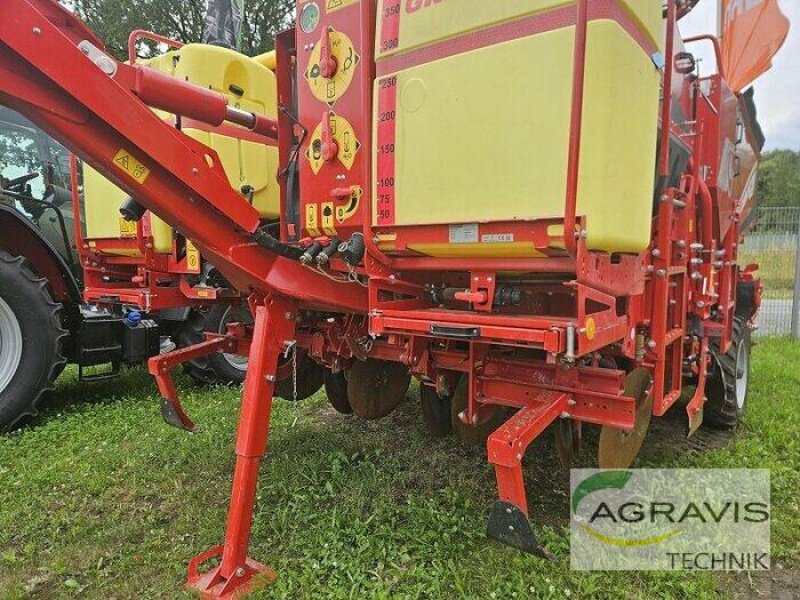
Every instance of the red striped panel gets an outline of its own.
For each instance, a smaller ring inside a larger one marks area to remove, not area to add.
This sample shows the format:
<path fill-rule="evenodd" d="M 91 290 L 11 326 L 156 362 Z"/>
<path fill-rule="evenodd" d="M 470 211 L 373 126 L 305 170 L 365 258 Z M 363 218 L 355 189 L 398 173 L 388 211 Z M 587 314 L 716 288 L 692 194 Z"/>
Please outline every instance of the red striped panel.
<path fill-rule="evenodd" d="M 410 68 L 445 58 L 534 35 L 576 25 L 577 8 L 568 6 L 533 15 L 471 32 L 398 55 L 378 60 L 377 64 L 378 76 L 394 73 Z M 593 0 L 589 5 L 589 20 L 609 19 L 616 21 L 651 57 L 657 49 L 637 21 L 618 0 Z M 381 47 L 393 39 L 399 40 L 399 30 L 400 20 L 398 11 L 395 23 L 388 24 L 392 29 L 387 28 L 388 17 L 384 16 Z"/>
<path fill-rule="evenodd" d="M 376 175 L 377 173 L 376 195 L 377 225 L 382 226 L 387 226 L 395 224 L 395 207 L 396 193 L 395 182 L 396 160 L 396 139 L 397 95 L 398 82 L 396 76 L 392 76 L 378 80 L 377 145 L 376 149 L 377 155 Z"/>

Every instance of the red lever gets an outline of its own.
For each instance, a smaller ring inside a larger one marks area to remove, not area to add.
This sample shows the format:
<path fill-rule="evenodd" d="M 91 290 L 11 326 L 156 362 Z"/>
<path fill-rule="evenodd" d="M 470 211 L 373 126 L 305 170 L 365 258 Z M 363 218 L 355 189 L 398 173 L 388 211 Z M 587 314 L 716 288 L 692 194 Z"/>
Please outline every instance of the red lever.
<path fill-rule="evenodd" d="M 322 36 L 320 50 L 320 73 L 323 78 L 329 79 L 333 77 L 337 71 L 338 65 L 336 58 L 331 54 L 330 29 L 326 28 Z"/>
<path fill-rule="evenodd" d="M 487 293 L 483 291 L 474 291 L 476 292 L 466 290 L 454 293 L 454 298 L 459 301 L 467 302 L 477 304 L 486 304 L 488 297 Z"/>
<path fill-rule="evenodd" d="M 323 117 L 321 135 L 321 156 L 324 161 L 333 161 L 338 155 L 339 149 L 336 141 L 333 137 L 331 129 L 331 125 L 332 111 L 326 111 Z"/>
<path fill-rule="evenodd" d="M 346 198 L 350 198 L 353 194 L 353 190 L 350 188 L 334 188 L 331 192 L 331 197 L 342 199 Z"/>

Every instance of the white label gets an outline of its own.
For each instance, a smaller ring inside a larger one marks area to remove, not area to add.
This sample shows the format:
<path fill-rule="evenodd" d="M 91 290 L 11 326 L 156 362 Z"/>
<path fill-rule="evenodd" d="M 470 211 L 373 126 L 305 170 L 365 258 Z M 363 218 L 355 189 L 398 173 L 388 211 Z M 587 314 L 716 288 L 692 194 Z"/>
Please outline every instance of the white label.
<path fill-rule="evenodd" d="M 514 233 L 504 233 L 502 234 L 485 234 L 481 236 L 481 241 L 484 243 L 510 243 L 514 242 Z"/>
<path fill-rule="evenodd" d="M 476 222 L 471 224 L 463 224 L 459 225 L 451 224 L 449 227 L 449 239 L 450 243 L 477 243 L 479 239 L 479 226 Z"/>

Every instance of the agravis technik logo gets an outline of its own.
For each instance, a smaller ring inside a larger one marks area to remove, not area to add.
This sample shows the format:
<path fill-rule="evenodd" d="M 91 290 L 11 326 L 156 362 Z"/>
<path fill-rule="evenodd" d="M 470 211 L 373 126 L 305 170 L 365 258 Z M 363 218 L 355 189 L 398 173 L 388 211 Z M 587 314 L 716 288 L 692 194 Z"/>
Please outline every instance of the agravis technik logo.
<path fill-rule="evenodd" d="M 770 527 L 769 472 L 761 470 L 573 470 L 571 501 L 571 560 L 573 568 L 584 570 L 666 569 L 729 570 L 769 569 L 769 533 Z"/>

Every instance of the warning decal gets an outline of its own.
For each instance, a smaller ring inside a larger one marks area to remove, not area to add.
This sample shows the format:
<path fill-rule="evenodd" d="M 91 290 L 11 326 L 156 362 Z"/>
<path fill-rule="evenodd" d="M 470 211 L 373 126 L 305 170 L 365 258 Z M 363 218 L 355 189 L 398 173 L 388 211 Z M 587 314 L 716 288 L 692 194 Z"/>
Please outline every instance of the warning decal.
<path fill-rule="evenodd" d="M 334 221 L 334 202 L 326 202 L 321 204 L 321 214 L 322 228 L 325 235 L 332 236 L 336 236 L 336 231 Z"/>
<path fill-rule="evenodd" d="M 356 157 L 361 145 L 350 122 L 344 118 L 330 112 L 329 121 L 331 134 L 338 147 L 337 158 L 347 170 L 352 170 Z M 311 166 L 313 173 L 317 175 L 326 161 L 322 158 L 322 122 L 315 129 L 311 137 L 309 146 L 306 152 L 306 156 Z"/>
<path fill-rule="evenodd" d="M 337 68 L 331 79 L 323 77 L 320 69 L 322 43 L 317 43 L 312 51 L 307 68 L 305 72 L 305 77 L 308 82 L 313 95 L 319 100 L 326 103 L 332 107 L 335 103 L 347 90 L 352 82 L 356 68 L 360 61 L 360 57 L 356 51 L 350 37 L 329 27 L 328 33 L 332 58 L 336 60 Z"/>
<path fill-rule="evenodd" d="M 201 267 L 200 254 L 198 249 L 188 238 L 186 241 L 186 266 L 188 270 L 194 273 L 200 273 Z"/>
<path fill-rule="evenodd" d="M 326 11 L 329 13 L 342 9 L 357 3 L 360 0 L 326 0 Z"/>
<path fill-rule="evenodd" d="M 144 184 L 151 171 L 146 167 L 129 152 L 124 149 L 120 149 L 116 154 L 113 159 L 114 164 L 119 168 L 125 172 L 139 184 Z"/>
<path fill-rule="evenodd" d="M 320 235 L 318 217 L 318 205 L 314 204 L 310 204 L 306 206 L 306 212 L 305 227 L 307 231 L 312 237 L 316 237 Z"/>
<path fill-rule="evenodd" d="M 129 221 L 120 216 L 119 223 L 120 238 L 135 238 L 137 235 L 137 223 L 133 221 Z"/>
<path fill-rule="evenodd" d="M 359 186 L 351 186 L 352 194 L 347 204 L 338 206 L 336 208 L 336 219 L 339 223 L 343 223 L 354 215 L 358 210 L 363 192 L 362 188 Z"/>

